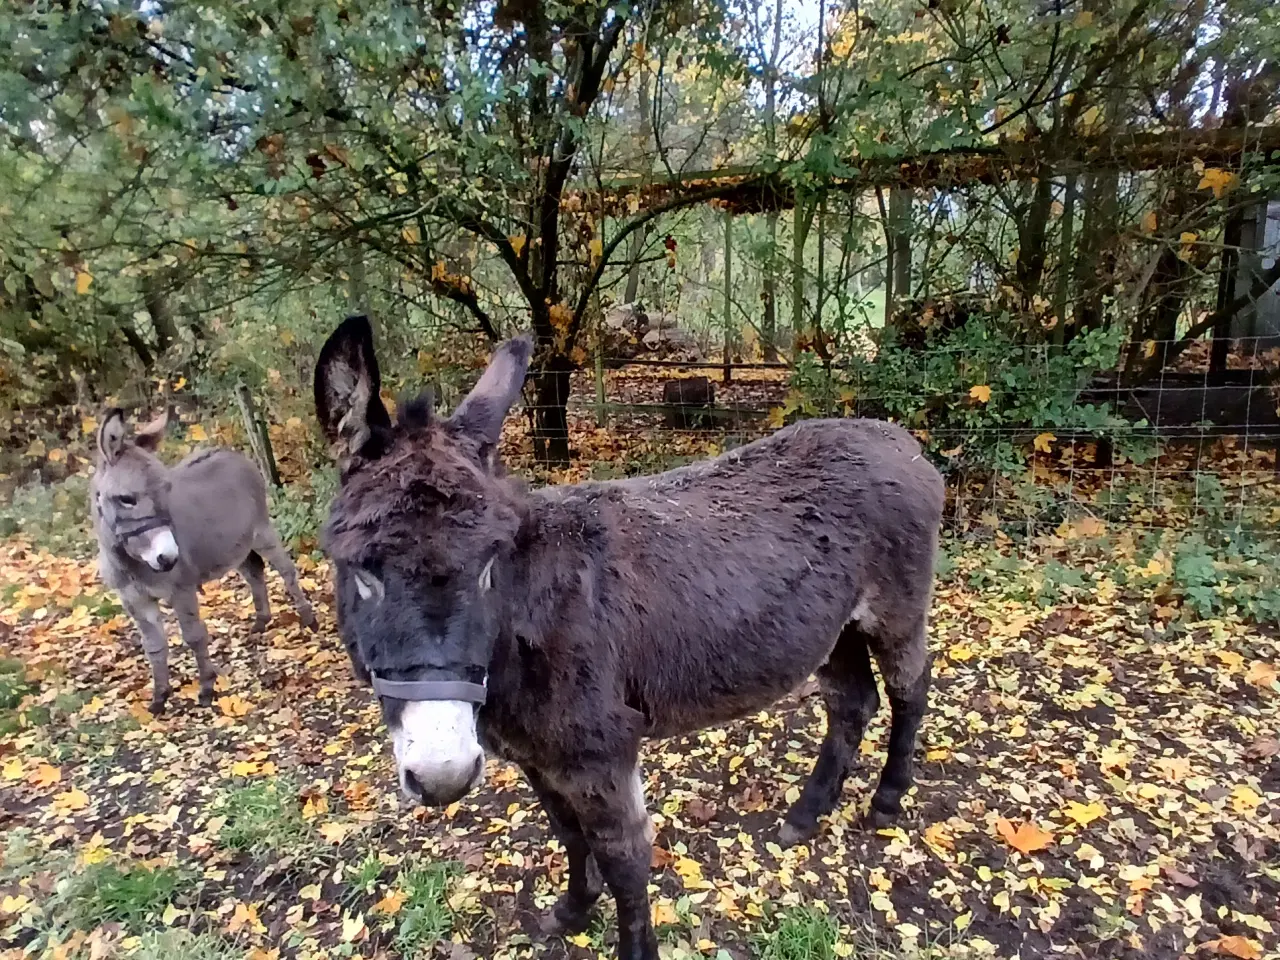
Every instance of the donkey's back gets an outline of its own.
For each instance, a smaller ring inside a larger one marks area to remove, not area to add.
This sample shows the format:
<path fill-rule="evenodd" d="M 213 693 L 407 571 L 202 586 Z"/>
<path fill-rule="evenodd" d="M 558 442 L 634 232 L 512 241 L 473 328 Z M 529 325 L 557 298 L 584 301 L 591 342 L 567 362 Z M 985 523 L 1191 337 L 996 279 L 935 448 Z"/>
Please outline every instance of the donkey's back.
<path fill-rule="evenodd" d="M 192 571 L 203 582 L 221 575 L 243 563 L 249 551 L 272 541 L 265 482 L 259 469 L 241 453 L 227 448 L 213 448 L 195 452 L 174 466 L 170 473 L 172 483 L 170 505 L 177 540 Z"/>

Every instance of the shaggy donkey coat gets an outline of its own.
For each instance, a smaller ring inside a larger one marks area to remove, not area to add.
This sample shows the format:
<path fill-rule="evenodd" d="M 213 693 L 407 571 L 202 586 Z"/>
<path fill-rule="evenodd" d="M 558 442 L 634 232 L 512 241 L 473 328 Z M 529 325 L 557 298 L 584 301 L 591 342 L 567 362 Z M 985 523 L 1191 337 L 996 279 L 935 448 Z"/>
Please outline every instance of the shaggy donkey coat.
<path fill-rule="evenodd" d="M 883 823 L 897 814 L 912 778 L 912 756 L 930 679 L 925 630 L 943 498 L 943 481 L 905 429 L 873 420 L 816 420 L 799 423 L 713 459 L 654 476 L 536 490 L 501 476 L 494 453 L 503 417 L 520 392 L 533 346 L 526 338 L 502 344 L 478 385 L 449 420 L 437 419 L 426 401 L 402 407 L 395 427 L 381 403 L 370 328 L 365 318 L 349 318 L 327 342 L 316 370 L 318 417 L 339 453 L 343 477 L 326 530 L 325 547 L 336 560 L 340 628 L 359 675 L 375 680 L 396 750 L 402 786 L 428 803 L 449 803 L 477 784 L 483 745 L 523 768 L 568 853 L 569 889 L 555 908 L 550 929 L 580 930 L 605 883 L 618 903 L 620 958 L 657 958 L 646 890 L 653 839 L 638 767 L 639 742 L 726 722 L 769 705 L 818 672 L 829 724 L 814 771 L 785 820 L 781 837 L 790 844 L 809 837 L 836 805 L 879 697 L 870 661 L 876 659 L 893 709 L 888 758 L 871 803 L 871 819 Z M 488 679 L 484 705 L 435 702 L 429 682 Z M 376 683 L 405 680 L 403 700 Z"/>
<path fill-rule="evenodd" d="M 255 609 L 254 632 L 262 632 L 271 619 L 264 560 L 279 572 L 304 624 L 313 629 L 316 623 L 312 608 L 298 582 L 296 570 L 269 520 L 265 481 L 255 465 L 236 451 L 220 448 L 199 450 L 171 468 L 154 456 L 168 420 L 164 415 L 130 437 L 120 409 L 107 410 L 98 433 L 98 460 L 90 486 L 91 512 L 100 550 L 99 571 L 105 584 L 119 593 L 122 604 L 137 625 L 153 677 L 152 713 L 162 713 L 170 692 L 167 639 L 158 600 L 170 603 L 177 617 L 184 640 L 197 660 L 201 705 L 212 704 L 216 673 L 208 654 L 208 633 L 199 615 L 199 586 L 236 568 L 251 588 Z"/>

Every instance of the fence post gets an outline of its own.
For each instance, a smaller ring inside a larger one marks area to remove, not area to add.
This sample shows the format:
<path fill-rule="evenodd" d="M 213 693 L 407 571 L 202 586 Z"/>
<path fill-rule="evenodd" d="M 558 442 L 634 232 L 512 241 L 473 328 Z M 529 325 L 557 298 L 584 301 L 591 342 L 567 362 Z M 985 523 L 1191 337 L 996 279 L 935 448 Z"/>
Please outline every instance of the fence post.
<path fill-rule="evenodd" d="M 257 415 L 252 396 L 248 387 L 242 381 L 237 383 L 235 394 L 252 452 L 265 478 L 274 486 L 282 486 L 266 426 Z"/>
<path fill-rule="evenodd" d="M 607 426 L 606 397 L 603 357 L 603 345 L 604 323 L 598 290 L 593 292 L 594 310 L 596 317 L 596 330 L 594 354 L 594 374 L 596 393 L 596 420 L 598 428 L 603 428 Z"/>

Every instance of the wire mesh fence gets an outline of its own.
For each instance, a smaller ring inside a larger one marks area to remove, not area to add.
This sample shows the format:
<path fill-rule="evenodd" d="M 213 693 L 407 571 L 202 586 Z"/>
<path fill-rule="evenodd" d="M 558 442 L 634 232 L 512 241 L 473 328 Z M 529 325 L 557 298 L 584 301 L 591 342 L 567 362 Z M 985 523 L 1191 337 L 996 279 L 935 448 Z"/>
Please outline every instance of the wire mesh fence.
<path fill-rule="evenodd" d="M 787 365 L 614 361 L 572 375 L 566 400 L 572 463 L 554 464 L 533 457 L 540 410 L 527 404 L 511 429 L 505 448 L 511 461 L 543 482 L 612 478 L 666 469 L 749 442 L 798 419 L 815 416 L 877 416 L 898 420 L 914 433 L 949 481 L 948 526 L 955 532 L 998 530 L 1031 538 L 1081 520 L 1136 531 L 1196 528 L 1274 537 L 1280 528 L 1280 353 L 1274 337 L 1235 340 L 1224 369 L 1210 370 L 1207 348 L 1188 350 L 1155 377 L 1140 380 L 1129 371 L 1084 377 L 1060 366 L 1061 348 L 1044 344 L 978 350 L 930 346 L 884 370 L 874 355 L 814 365 L 808 372 Z M 1170 350 L 1173 342 L 1148 342 L 1126 348 L 1140 362 Z"/>

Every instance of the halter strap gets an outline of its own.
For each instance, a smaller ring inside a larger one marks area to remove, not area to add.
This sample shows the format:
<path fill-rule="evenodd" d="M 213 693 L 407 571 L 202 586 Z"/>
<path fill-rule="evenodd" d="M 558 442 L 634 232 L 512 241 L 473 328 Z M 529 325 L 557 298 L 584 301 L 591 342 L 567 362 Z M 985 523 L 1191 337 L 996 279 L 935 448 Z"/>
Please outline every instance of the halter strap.
<path fill-rule="evenodd" d="M 384 679 L 371 671 L 372 686 L 375 694 L 408 701 L 442 701 L 447 700 L 469 702 L 479 705 L 484 704 L 487 698 L 487 680 L 483 683 L 455 680 L 419 680 L 405 681 Z"/>

